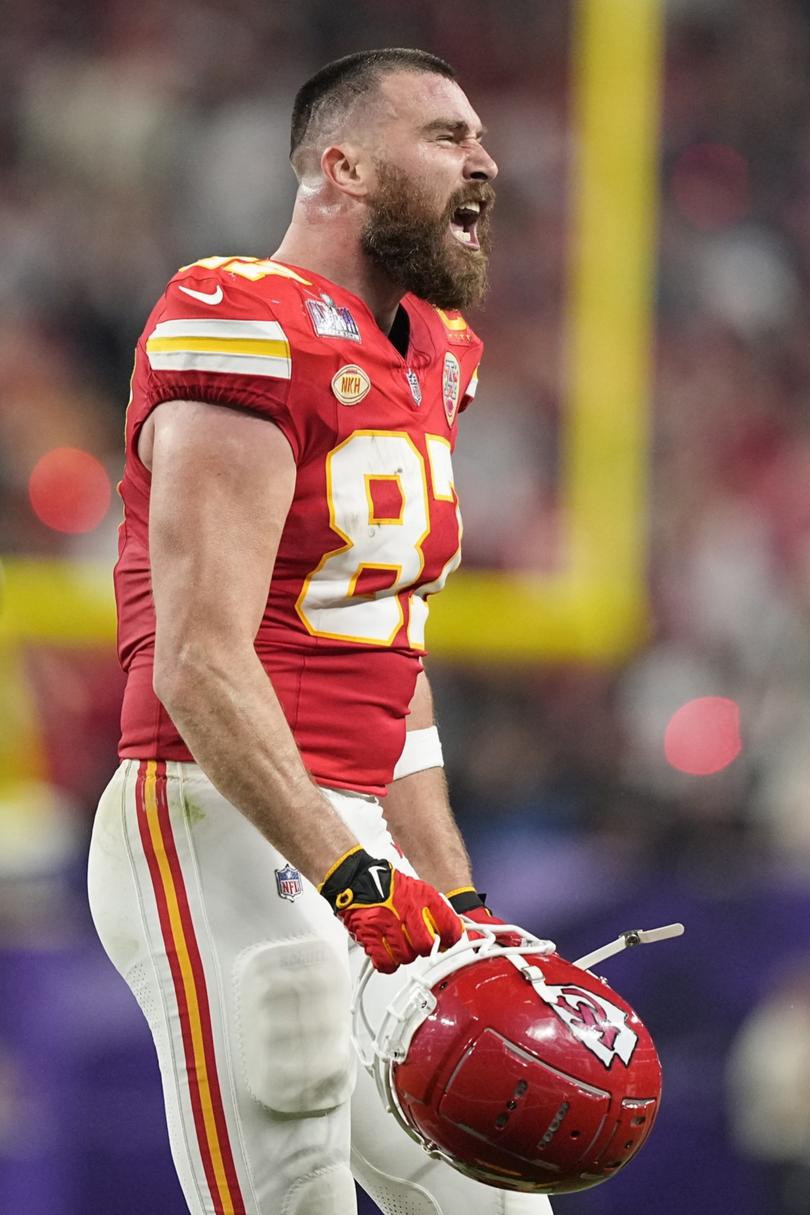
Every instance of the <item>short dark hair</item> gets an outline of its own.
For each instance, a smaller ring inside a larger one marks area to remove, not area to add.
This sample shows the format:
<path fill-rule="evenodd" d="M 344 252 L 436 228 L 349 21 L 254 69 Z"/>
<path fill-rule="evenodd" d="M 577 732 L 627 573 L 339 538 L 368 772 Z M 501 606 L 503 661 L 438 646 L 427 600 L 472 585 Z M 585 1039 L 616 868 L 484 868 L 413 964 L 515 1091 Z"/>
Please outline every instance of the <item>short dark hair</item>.
<path fill-rule="evenodd" d="M 447 62 L 429 52 L 408 48 L 385 48 L 349 54 L 324 66 L 302 85 L 295 97 L 292 114 L 291 127 L 290 158 L 294 159 L 296 151 L 304 142 L 311 129 L 325 113 L 348 105 L 355 99 L 374 88 L 383 74 L 398 70 L 421 71 L 456 79 L 456 72 Z"/>

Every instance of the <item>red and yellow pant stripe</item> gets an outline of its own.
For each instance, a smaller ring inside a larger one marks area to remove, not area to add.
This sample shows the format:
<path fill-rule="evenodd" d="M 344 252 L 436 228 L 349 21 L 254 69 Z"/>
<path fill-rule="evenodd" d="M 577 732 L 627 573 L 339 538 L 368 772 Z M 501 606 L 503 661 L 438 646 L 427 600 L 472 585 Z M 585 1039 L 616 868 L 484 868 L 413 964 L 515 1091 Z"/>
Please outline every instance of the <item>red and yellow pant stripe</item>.
<path fill-rule="evenodd" d="M 151 878 L 163 942 L 170 967 L 180 1024 L 191 1106 L 198 1147 L 215 1215 L 247 1215 L 236 1171 L 217 1069 L 211 1012 L 203 963 L 191 913 L 187 888 L 179 858 L 169 814 L 165 761 L 141 761 L 136 786 L 137 823 Z"/>

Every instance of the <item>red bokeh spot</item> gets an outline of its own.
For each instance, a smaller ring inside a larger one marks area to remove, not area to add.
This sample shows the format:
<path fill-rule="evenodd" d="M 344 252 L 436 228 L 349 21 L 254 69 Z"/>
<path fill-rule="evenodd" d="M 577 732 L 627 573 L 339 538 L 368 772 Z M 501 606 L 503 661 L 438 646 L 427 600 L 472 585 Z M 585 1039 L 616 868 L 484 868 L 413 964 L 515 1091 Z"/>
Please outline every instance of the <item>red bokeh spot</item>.
<path fill-rule="evenodd" d="M 111 486 L 105 468 L 97 458 L 82 449 L 63 447 L 53 449 L 42 456 L 35 466 L 29 479 L 29 497 L 33 511 L 43 524 L 57 531 L 72 534 L 87 532 L 98 526 L 106 514 L 110 504 Z"/>
<path fill-rule="evenodd" d="M 742 749 L 739 706 L 732 699 L 716 696 L 707 696 L 688 701 L 673 714 L 665 731 L 664 746 L 667 761 L 677 770 L 693 775 L 709 775 L 725 768 L 735 759 Z"/>
<path fill-rule="evenodd" d="M 671 189 L 674 203 L 681 215 L 696 228 L 705 231 L 715 231 L 742 220 L 750 210 L 749 166 L 745 158 L 733 148 L 726 145 L 713 143 L 700 143 L 688 147 L 678 158 L 674 166 L 671 179 Z"/>

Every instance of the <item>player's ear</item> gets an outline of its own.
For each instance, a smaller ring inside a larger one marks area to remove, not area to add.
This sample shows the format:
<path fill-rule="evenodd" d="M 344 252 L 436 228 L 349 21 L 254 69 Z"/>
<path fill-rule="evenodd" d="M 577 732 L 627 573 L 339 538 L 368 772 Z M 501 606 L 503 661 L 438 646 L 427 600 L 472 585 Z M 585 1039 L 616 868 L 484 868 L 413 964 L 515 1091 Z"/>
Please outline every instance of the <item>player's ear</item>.
<path fill-rule="evenodd" d="M 356 198 L 367 196 L 369 189 L 369 164 L 367 159 L 355 145 L 346 144 L 342 146 L 330 146 L 325 149 L 321 158 L 321 169 L 325 180 L 342 192 Z"/>

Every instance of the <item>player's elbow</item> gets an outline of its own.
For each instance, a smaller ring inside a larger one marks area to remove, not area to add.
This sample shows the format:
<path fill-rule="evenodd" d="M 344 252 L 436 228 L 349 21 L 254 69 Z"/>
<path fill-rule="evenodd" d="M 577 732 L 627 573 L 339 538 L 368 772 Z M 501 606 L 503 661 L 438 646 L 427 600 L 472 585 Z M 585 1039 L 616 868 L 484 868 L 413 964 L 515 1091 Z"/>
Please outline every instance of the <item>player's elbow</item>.
<path fill-rule="evenodd" d="M 182 692 L 183 678 L 180 666 L 176 661 L 167 659 L 160 659 L 156 653 L 153 671 L 153 689 L 157 698 L 170 714 L 170 716 L 174 716 L 174 707 Z"/>
<path fill-rule="evenodd" d="M 207 664 L 204 644 L 198 639 L 169 637 L 157 630 L 153 671 L 153 691 L 172 717 L 184 707 L 198 696 L 205 679 Z"/>
<path fill-rule="evenodd" d="M 193 619 L 164 613 L 157 621 L 153 671 L 153 690 L 174 721 L 198 715 L 201 705 L 233 700 L 246 679 L 258 664 L 254 644 L 255 630 L 252 619 L 234 618 L 206 605 Z"/>

